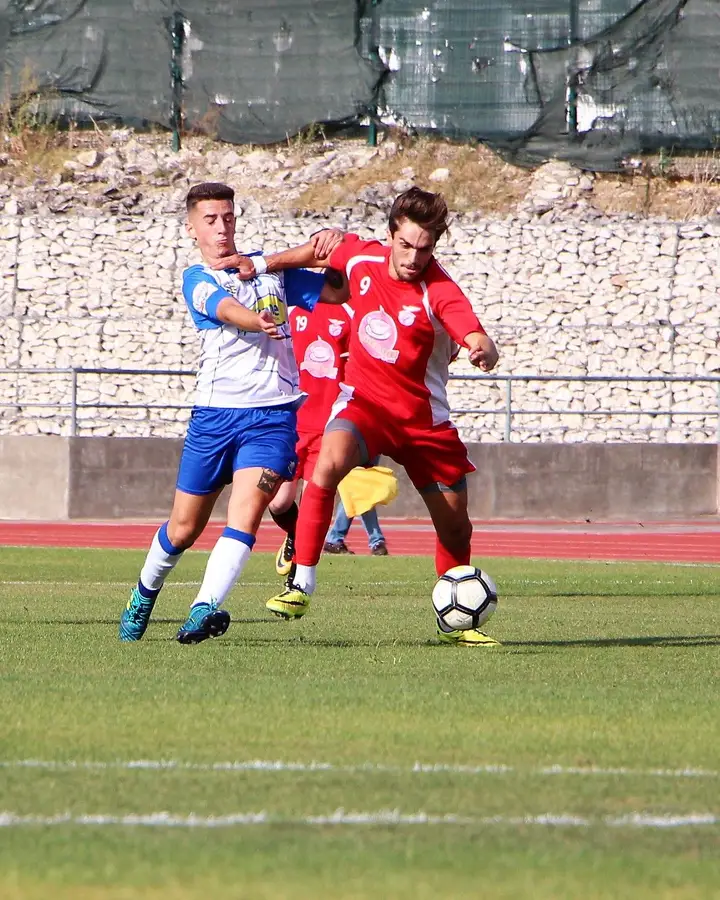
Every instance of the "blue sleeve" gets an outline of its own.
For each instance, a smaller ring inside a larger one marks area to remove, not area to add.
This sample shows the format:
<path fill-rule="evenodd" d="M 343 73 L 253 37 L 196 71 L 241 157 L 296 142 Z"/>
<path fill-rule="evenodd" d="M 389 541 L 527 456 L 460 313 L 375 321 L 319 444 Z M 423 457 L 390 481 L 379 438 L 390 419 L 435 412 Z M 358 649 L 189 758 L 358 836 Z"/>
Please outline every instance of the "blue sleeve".
<path fill-rule="evenodd" d="M 311 313 L 317 303 L 325 281 L 325 275 L 303 269 L 288 269 L 284 271 L 284 280 L 287 306 L 297 306 Z"/>
<path fill-rule="evenodd" d="M 226 291 L 222 289 L 209 273 L 200 266 L 196 265 L 190 267 L 184 271 L 182 288 L 185 301 L 195 324 L 200 330 L 222 327 L 223 323 L 217 319 L 217 307 L 222 300 L 230 296 Z"/>

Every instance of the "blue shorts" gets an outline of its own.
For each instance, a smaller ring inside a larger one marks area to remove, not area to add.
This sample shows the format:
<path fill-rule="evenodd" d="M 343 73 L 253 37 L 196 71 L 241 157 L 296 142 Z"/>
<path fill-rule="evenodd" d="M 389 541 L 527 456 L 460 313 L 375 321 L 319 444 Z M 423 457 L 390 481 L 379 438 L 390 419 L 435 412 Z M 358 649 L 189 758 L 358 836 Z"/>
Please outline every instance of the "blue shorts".
<path fill-rule="evenodd" d="M 180 491 L 197 495 L 209 494 L 232 482 L 234 472 L 240 469 L 257 467 L 270 469 L 287 480 L 292 479 L 297 462 L 295 447 L 297 442 L 296 411 L 288 405 L 243 409 L 199 407 L 193 409 L 181 457 L 176 486 Z"/>

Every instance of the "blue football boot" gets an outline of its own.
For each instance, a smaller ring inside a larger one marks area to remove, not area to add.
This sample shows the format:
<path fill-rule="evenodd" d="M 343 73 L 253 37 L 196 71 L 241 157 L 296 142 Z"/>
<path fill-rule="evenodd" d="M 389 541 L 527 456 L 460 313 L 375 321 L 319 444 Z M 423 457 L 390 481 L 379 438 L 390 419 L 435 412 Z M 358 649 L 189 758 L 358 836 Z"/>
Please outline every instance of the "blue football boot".
<path fill-rule="evenodd" d="M 221 636 L 226 632 L 230 624 L 230 616 L 228 612 L 222 609 L 218 609 L 215 604 L 202 603 L 192 606 L 188 618 L 178 631 L 176 638 L 181 644 L 194 644 L 202 642 L 208 638 Z"/>
<path fill-rule="evenodd" d="M 141 594 L 137 586 L 132 591 L 128 603 L 123 611 L 119 625 L 119 639 L 126 642 L 139 641 L 146 631 L 156 598 L 148 599 Z"/>

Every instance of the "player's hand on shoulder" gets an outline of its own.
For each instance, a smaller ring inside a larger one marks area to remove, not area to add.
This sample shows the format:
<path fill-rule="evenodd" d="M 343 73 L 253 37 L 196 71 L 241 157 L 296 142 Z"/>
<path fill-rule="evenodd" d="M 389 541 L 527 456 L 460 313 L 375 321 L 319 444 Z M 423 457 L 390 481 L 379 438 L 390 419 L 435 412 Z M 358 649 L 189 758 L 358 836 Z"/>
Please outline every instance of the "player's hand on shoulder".
<path fill-rule="evenodd" d="M 236 268 L 238 271 L 238 276 L 243 280 L 248 280 L 256 277 L 256 270 L 252 258 L 238 254 L 224 257 L 210 264 L 214 270 L 221 270 L 229 268 Z"/>
<path fill-rule="evenodd" d="M 269 310 L 264 310 L 258 314 L 260 329 L 262 333 L 275 340 L 281 340 L 285 337 L 277 324 L 276 324 L 272 314 Z"/>
<path fill-rule="evenodd" d="M 310 240 L 316 259 L 327 259 L 333 251 L 342 241 L 345 233 L 337 229 L 329 228 L 318 232 L 312 235 Z"/>

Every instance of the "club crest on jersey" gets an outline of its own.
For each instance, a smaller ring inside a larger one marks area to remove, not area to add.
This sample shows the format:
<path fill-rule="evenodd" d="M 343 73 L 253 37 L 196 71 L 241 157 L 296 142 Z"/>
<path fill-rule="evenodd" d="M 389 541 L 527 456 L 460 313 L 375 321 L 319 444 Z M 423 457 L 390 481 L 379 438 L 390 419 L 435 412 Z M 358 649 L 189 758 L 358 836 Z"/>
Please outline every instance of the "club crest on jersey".
<path fill-rule="evenodd" d="M 392 318 L 381 308 L 366 314 L 359 324 L 358 333 L 359 340 L 363 346 L 372 357 L 390 363 L 395 363 L 400 353 L 394 349 L 398 336 L 397 326 Z"/>
<path fill-rule="evenodd" d="M 338 373 L 338 369 L 335 363 L 335 354 L 331 344 L 319 337 L 318 339 L 310 343 L 306 349 L 303 360 L 300 365 L 300 370 L 307 370 L 313 377 L 335 379 Z"/>
<path fill-rule="evenodd" d="M 199 282 L 194 288 L 192 292 L 192 305 L 195 310 L 202 314 L 206 314 L 207 304 L 208 299 L 214 294 L 217 289 L 217 285 L 214 285 L 207 282 Z"/>
<path fill-rule="evenodd" d="M 344 323 L 342 320 L 330 319 L 329 322 L 329 334 L 333 337 L 338 337 L 341 335 Z"/>
<path fill-rule="evenodd" d="M 398 322 L 404 326 L 412 326 L 416 320 L 416 314 L 420 311 L 421 307 L 411 306 L 404 306 L 398 315 Z"/>

